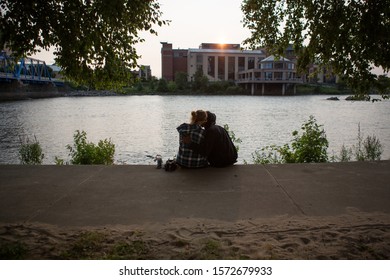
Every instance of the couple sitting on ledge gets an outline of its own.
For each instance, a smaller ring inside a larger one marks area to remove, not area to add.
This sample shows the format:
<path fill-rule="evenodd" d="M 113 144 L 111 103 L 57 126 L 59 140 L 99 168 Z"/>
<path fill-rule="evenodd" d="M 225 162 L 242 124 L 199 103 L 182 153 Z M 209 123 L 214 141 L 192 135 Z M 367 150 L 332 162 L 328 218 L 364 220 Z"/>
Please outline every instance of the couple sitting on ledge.
<path fill-rule="evenodd" d="M 218 167 L 224 167 L 232 165 L 237 161 L 237 150 L 232 141 L 227 131 L 222 127 L 216 124 L 216 115 L 208 111 L 199 110 L 191 112 L 191 123 L 184 123 L 177 127 L 180 137 L 179 151 L 176 157 L 176 162 L 179 166 L 187 168 L 200 168 L 209 166 Z"/>

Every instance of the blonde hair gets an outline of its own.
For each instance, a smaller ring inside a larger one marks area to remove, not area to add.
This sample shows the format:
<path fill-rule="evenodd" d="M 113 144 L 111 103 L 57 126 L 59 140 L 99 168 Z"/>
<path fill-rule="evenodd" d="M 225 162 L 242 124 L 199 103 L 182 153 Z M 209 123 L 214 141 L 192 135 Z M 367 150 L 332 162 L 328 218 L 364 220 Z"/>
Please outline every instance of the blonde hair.
<path fill-rule="evenodd" d="M 196 124 L 200 125 L 206 122 L 207 122 L 207 115 L 206 111 L 200 110 L 196 110 L 198 111 L 192 111 L 191 114 L 191 124 Z"/>

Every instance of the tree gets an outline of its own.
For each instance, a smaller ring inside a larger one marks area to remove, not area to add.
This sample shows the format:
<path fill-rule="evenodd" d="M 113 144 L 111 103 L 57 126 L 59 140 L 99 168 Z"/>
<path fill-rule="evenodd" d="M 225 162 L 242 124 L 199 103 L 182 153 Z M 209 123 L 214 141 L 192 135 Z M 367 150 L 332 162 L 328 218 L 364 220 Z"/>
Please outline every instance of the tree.
<path fill-rule="evenodd" d="M 381 67 L 386 71 L 390 71 L 390 0 L 326 0 L 322 1 L 304 0 L 289 1 L 285 0 L 278 1 L 272 0 L 244 0 L 241 7 L 244 14 L 243 25 L 251 30 L 251 37 L 244 42 L 252 47 L 265 46 L 270 49 L 273 53 L 281 55 L 291 42 L 298 57 L 298 67 L 302 72 L 311 62 L 331 66 L 335 73 L 345 78 L 348 83 L 357 94 L 362 95 L 368 94 L 369 88 L 377 83 L 377 76 L 371 73 L 373 66 Z"/>
<path fill-rule="evenodd" d="M 163 78 L 162 78 L 158 81 L 157 90 L 159 92 L 168 92 L 169 90 L 168 86 L 168 82 Z"/>
<path fill-rule="evenodd" d="M 203 73 L 202 69 L 198 69 L 193 76 L 193 78 L 192 89 L 197 90 L 201 90 L 205 91 L 207 88 L 209 80 L 208 79 Z"/>
<path fill-rule="evenodd" d="M 134 45 L 144 40 L 138 35 L 140 31 L 148 31 L 153 34 L 157 34 L 152 26 L 156 24 L 160 26 L 169 23 L 161 19 L 161 13 L 159 3 L 153 0 L 149 1 L 139 0 L 113 0 L 109 1 L 99 0 L 37 0 L 33 1 L 15 0 L 0 0 L 0 46 L 5 45 L 12 50 L 15 56 L 19 57 L 36 53 L 39 48 L 47 49 L 51 46 L 55 46 L 56 63 L 61 66 L 65 75 L 69 78 L 79 83 L 92 84 L 98 87 L 116 87 L 127 82 L 130 76 L 130 69 L 136 68 L 138 56 Z"/>
<path fill-rule="evenodd" d="M 187 88 L 188 86 L 188 84 L 187 73 L 183 72 L 176 72 L 175 75 L 175 83 L 177 84 L 177 88 L 180 90 L 183 90 Z"/>

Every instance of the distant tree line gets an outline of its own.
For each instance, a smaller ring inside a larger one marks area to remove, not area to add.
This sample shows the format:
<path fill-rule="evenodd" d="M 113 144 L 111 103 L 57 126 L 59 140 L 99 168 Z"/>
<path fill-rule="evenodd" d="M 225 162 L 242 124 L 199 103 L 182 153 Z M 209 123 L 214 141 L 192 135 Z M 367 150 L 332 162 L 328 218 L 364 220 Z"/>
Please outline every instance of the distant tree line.
<path fill-rule="evenodd" d="M 245 89 L 242 87 L 235 84 L 234 81 L 211 81 L 204 75 L 202 71 L 197 71 L 189 82 L 187 73 L 181 72 L 176 72 L 174 81 L 168 81 L 163 78 L 159 79 L 153 76 L 148 79 L 143 78 L 136 80 L 135 83 L 128 87 L 124 88 L 123 93 L 128 94 L 196 94 L 245 95 L 250 94 L 250 91 Z M 297 94 L 351 94 L 352 92 L 345 81 L 342 80 L 335 85 L 309 84 L 297 85 Z M 378 82 L 369 89 L 369 94 L 374 95 L 390 95 L 390 78 L 384 75 L 378 76 Z M 366 95 L 363 95 L 361 100 L 365 100 Z"/>

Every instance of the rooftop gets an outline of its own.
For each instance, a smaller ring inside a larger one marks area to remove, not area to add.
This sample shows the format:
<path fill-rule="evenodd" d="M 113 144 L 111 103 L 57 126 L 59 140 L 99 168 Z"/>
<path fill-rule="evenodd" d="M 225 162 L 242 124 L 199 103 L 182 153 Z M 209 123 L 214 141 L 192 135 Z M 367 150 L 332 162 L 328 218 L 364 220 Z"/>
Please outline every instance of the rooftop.
<path fill-rule="evenodd" d="M 278 58 L 277 59 L 274 55 L 270 55 L 272 56 L 269 56 L 261 61 L 262 62 L 266 62 L 281 61 L 288 61 L 286 62 L 290 61 L 290 60 L 281 56 Z"/>
<path fill-rule="evenodd" d="M 265 55 L 265 53 L 261 50 L 254 50 L 230 49 L 199 49 L 192 48 L 188 49 L 189 52 L 198 53 L 222 53 L 227 54 L 225 53 L 236 54 L 250 54 Z"/>

